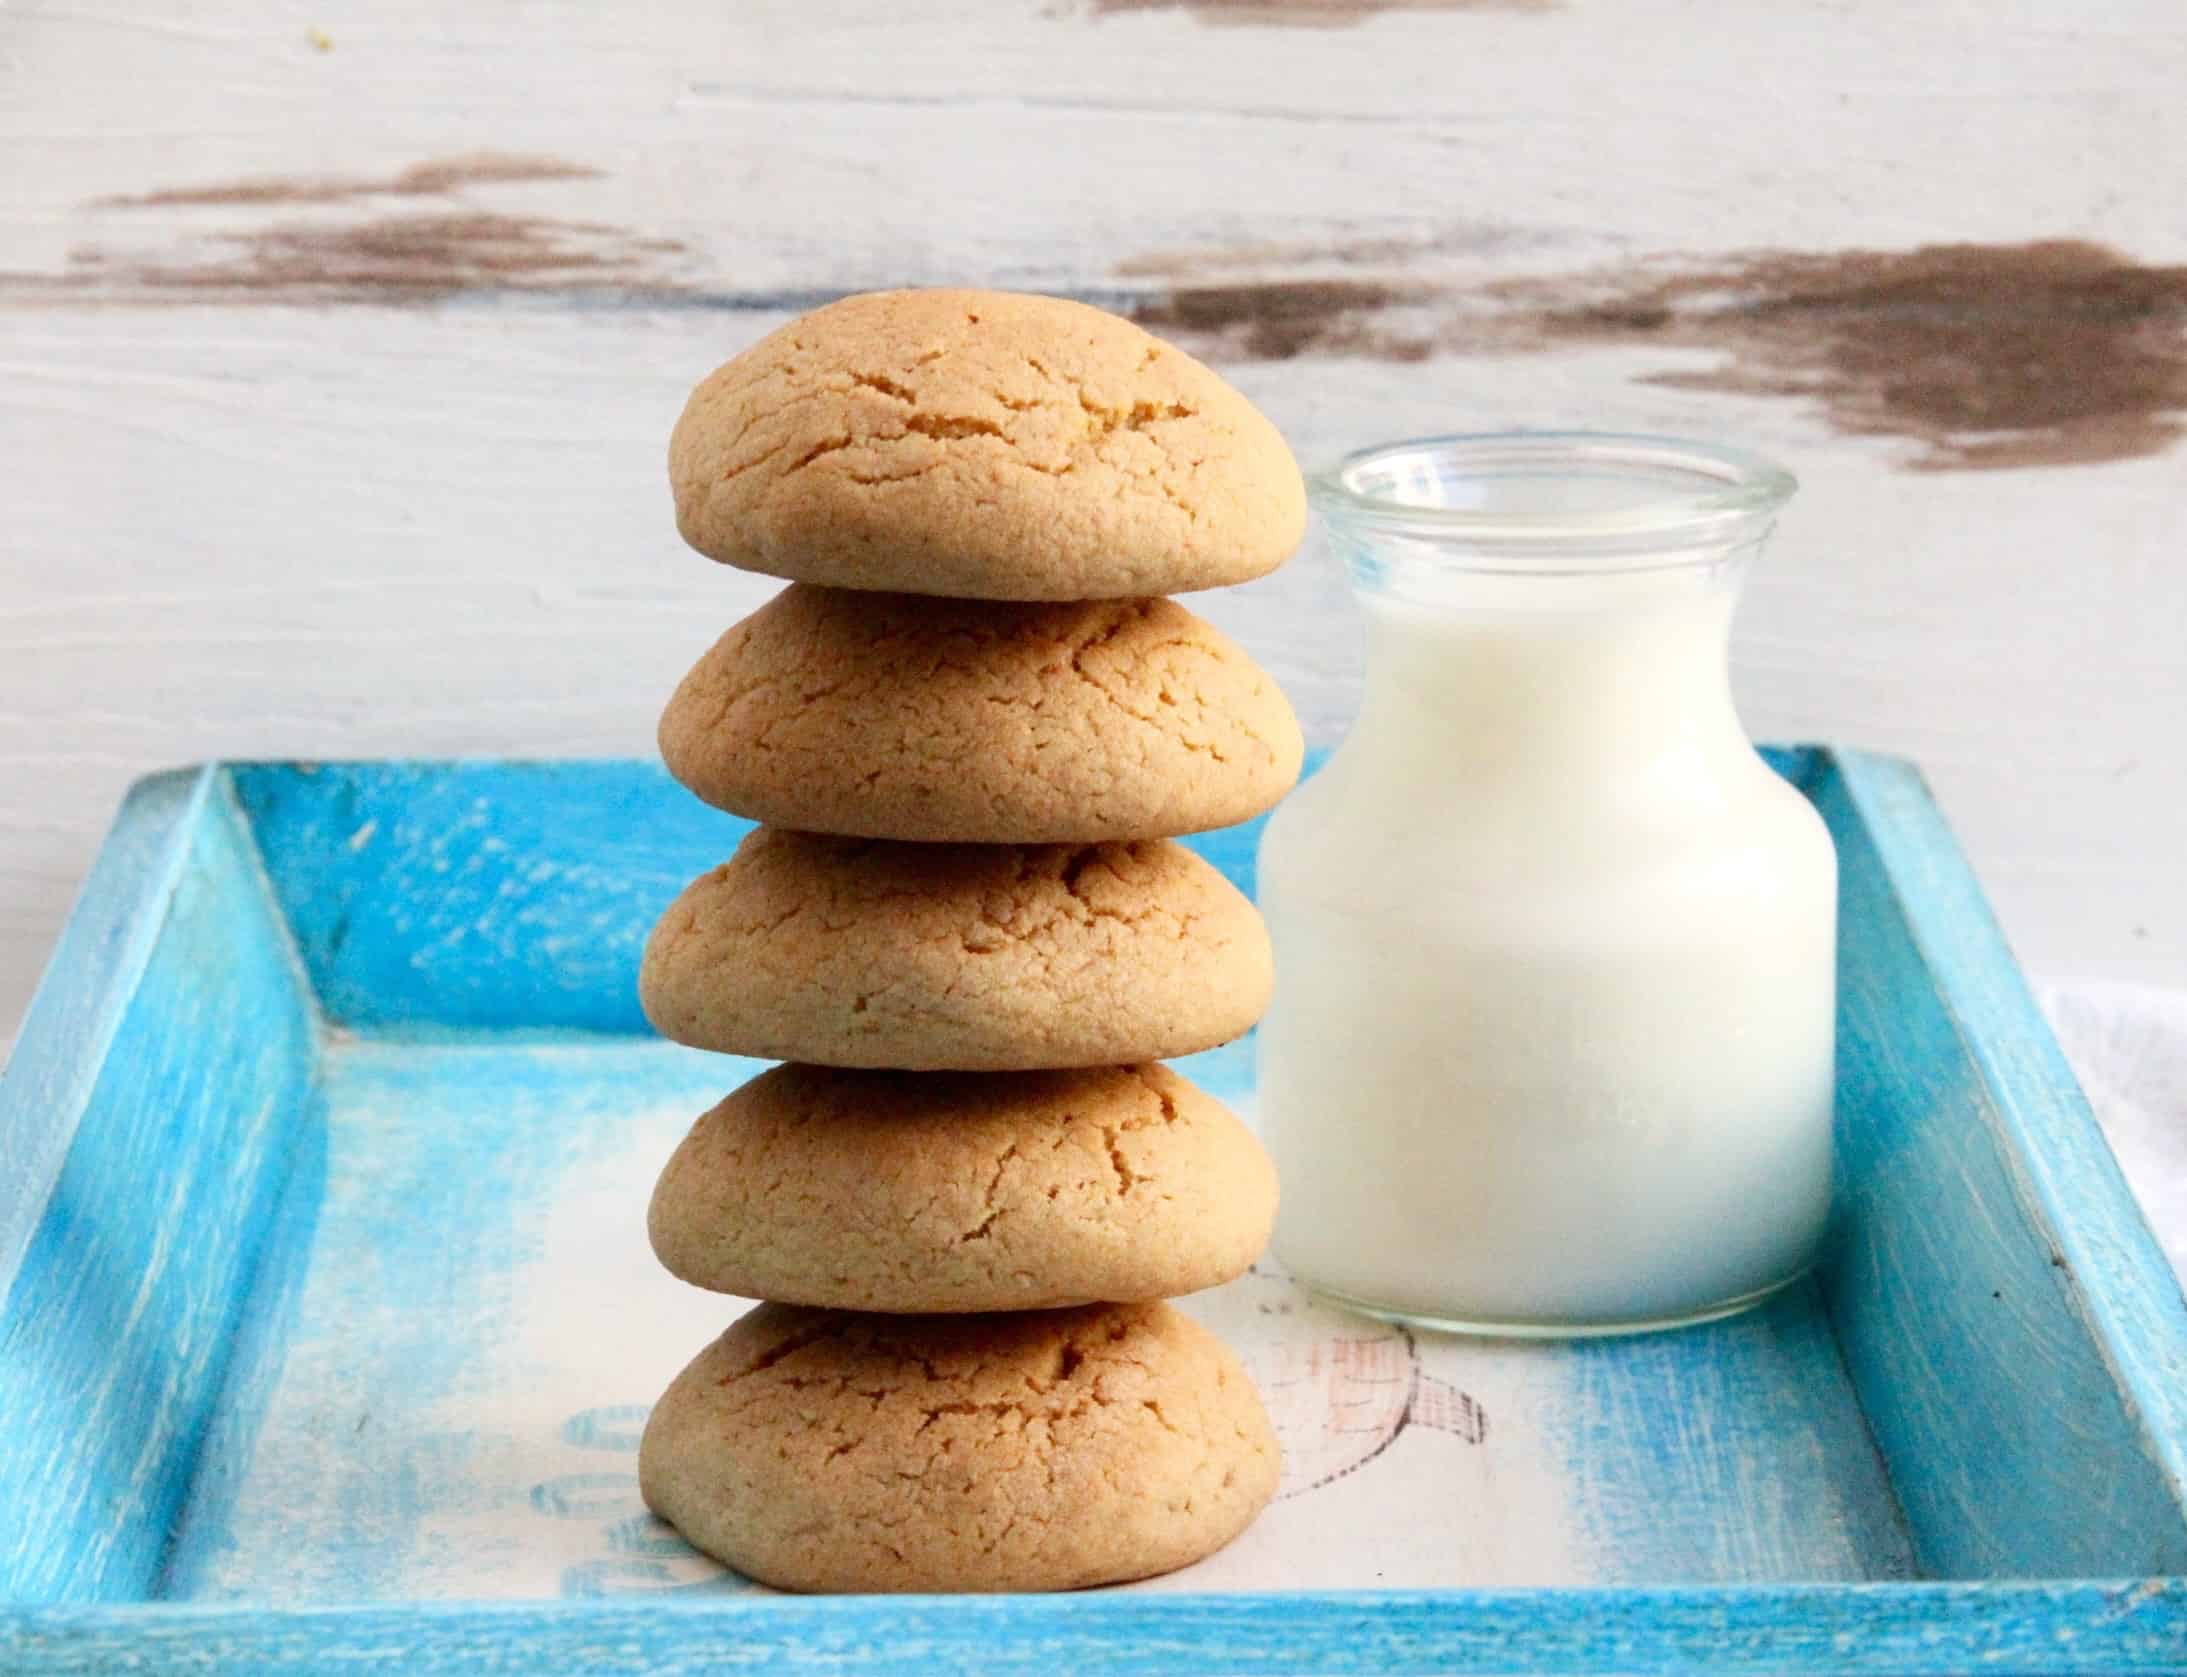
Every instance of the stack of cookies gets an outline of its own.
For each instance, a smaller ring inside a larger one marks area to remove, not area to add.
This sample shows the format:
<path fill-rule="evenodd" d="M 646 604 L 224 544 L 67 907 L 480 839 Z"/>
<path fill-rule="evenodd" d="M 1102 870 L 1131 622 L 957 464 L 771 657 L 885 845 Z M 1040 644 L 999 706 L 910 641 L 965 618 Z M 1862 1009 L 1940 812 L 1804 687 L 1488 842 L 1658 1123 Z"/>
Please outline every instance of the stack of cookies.
<path fill-rule="evenodd" d="M 801 1590 L 1057 1589 L 1149 1576 L 1200 1559 L 1240 1532 L 1272 1495 L 1280 1465 L 1268 1419 L 1233 1354 L 1163 1300 L 1237 1277 L 1263 1249 L 1277 1202 L 1273 1167 L 1238 1118 L 1156 1061 L 1213 1047 L 1250 1029 L 1270 995 L 1270 947 L 1252 905 L 1175 838 L 1266 811 L 1296 780 L 1302 740 L 1283 695 L 1231 641 L 1163 595 L 1242 581 L 1274 569 L 1303 534 L 1303 486 L 1277 432 L 1214 373 L 1127 322 L 1075 303 L 935 290 L 848 298 L 781 329 L 698 385 L 675 431 L 670 460 L 681 532 L 704 554 L 793 584 L 721 638 L 675 692 L 659 731 L 669 770 L 703 800 L 761 822 L 731 860 L 686 888 L 651 936 L 640 979 L 645 1010 L 664 1035 L 701 1048 L 783 1060 L 702 1117 L 660 1177 L 648 1223 L 661 1262 L 694 1285 L 765 1301 L 692 1362 L 655 1408 L 640 1455 L 646 1501 L 696 1545 L 761 1581 Z"/>

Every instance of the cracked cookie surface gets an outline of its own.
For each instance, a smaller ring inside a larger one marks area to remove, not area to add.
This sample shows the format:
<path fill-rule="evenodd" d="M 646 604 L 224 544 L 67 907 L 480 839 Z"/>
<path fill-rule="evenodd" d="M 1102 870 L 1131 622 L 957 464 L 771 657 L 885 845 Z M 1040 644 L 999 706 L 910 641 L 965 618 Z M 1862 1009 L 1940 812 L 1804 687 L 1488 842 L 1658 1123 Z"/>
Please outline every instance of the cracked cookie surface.
<path fill-rule="evenodd" d="M 647 1504 L 698 1547 L 761 1582 L 799 1591 L 989 1591 L 1074 1589 L 1170 1572 L 1216 1551 L 1241 1532 L 1273 1495 L 1281 1463 L 1271 1424 L 1234 1354 L 1168 1305 L 1112 1305 L 994 1317 L 884 1317 L 765 1304 L 740 1319 L 681 1373 L 651 1413 L 640 1448 L 640 1486 Z"/>
<path fill-rule="evenodd" d="M 1006 600 L 1063 600 L 1175 593 L 1242 582 L 1272 571 L 1301 541 L 1307 510 L 1299 472 L 1277 430 L 1214 372 L 1128 321 L 1073 301 L 1015 294 L 934 289 L 853 296 L 799 318 L 719 368 L 695 388 L 671 437 L 670 473 L 681 534 L 703 554 L 744 569 L 831 586 Z"/>
<path fill-rule="evenodd" d="M 1175 1058 L 1240 1037 L 1265 1011 L 1273 978 L 1268 938 L 1253 905 L 1208 862 L 1167 839 L 1077 846 L 911 844 L 831 837 L 763 826 L 747 837 L 733 859 L 691 883 L 660 919 L 646 945 L 638 989 L 649 1020 L 670 1040 L 721 1052 L 834 1066 L 979 1071 L 1105 1066 Z"/>
<path fill-rule="evenodd" d="M 1230 1110 L 1159 1064 L 1062 1072 L 965 1074 L 850 1071 L 786 1064 L 754 1078 L 698 1120 L 659 1177 L 647 1219 L 654 1252 L 671 1274 L 715 1291 L 795 1303 L 884 1312 L 992 1312 L 1180 1296 L 1239 1276 L 1264 1249 L 1277 1205 L 1276 1173 L 1259 1143 Z"/>
<path fill-rule="evenodd" d="M 1227 637 L 1174 602 L 1160 598 L 1018 605 L 848 591 L 795 584 L 728 630 L 683 679 L 661 718 L 658 743 L 672 775 L 705 801 L 767 824 L 860 837 L 986 843 L 1074 843 L 1172 836 L 1241 822 L 1270 808 L 1297 780 L 1304 748 L 1297 721 L 1275 683 Z"/>

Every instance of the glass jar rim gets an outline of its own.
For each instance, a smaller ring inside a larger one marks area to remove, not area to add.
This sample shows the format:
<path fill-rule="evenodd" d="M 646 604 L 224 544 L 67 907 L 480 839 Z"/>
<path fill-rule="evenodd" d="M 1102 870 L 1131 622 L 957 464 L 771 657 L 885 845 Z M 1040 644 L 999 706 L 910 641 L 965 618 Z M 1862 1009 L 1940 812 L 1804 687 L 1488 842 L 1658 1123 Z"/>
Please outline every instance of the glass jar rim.
<path fill-rule="evenodd" d="M 1765 457 L 1726 445 L 1643 434 L 1577 430 L 1439 435 L 1380 444 L 1354 452 L 1308 480 L 1310 500 L 1325 519 L 1347 531 L 1443 545 L 1471 567 L 1504 559 L 1529 572 L 1599 561 L 1618 569 L 1687 562 L 1762 538 L 1798 483 L 1792 473 Z M 1596 509 L 1477 507 L 1406 497 L 1392 480 L 1419 475 L 1432 465 L 1448 481 L 1583 478 L 1628 480 L 1636 491 L 1620 505 Z"/>

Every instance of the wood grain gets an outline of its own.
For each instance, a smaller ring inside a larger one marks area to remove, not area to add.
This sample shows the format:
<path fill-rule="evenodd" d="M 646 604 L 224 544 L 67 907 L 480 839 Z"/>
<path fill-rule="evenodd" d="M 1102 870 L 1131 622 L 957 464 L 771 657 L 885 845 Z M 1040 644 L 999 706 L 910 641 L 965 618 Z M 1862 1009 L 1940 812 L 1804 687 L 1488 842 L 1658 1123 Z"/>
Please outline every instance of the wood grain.
<path fill-rule="evenodd" d="M 152 778 L 133 789 L 85 885 L 84 896 L 54 952 L 51 977 L 40 987 L 30 1020 L 30 1045 L 5 1062 L 7 1096 L 27 1117 L 0 1127 L 0 1294 L 12 1287 L 111 1043 L 127 1012 L 178 882 L 198 814 L 218 777 L 208 771 L 184 771 Z"/>
<path fill-rule="evenodd" d="M 297 1134 L 309 1124 L 318 1027 L 315 1011 L 255 866 L 254 850 L 219 776 L 203 777 L 161 900 L 141 906 L 152 938 L 107 1041 L 82 1030 L 88 1019 L 41 1009 L 40 1036 L 73 1037 L 98 1071 L 79 1112 L 33 1108 L 10 1078 L 0 1116 L 28 1137 L 66 1138 L 67 1152 L 7 1290 L 0 1332 L 0 1409 L 39 1447 L 0 1452 L 0 1498 L 12 1515 L 0 1547 L 0 1598 L 21 1602 L 142 1600 L 154 1592 L 171 1529 L 184 1508 L 267 1226 L 280 1196 Z"/>
<path fill-rule="evenodd" d="M 1556 10 L 1367 8 L 1345 29 L 1208 28 L 1185 7 L 1103 13 L 1077 0 L 949 0 L 913 9 L 860 0 L 816 10 L 785 0 L 721 9 L 681 0 L 632 15 L 556 0 L 511 11 L 392 0 L 353 22 L 325 19 L 331 50 L 315 48 L 304 16 L 276 0 L 176 0 L 152 18 L 120 0 L 18 9 L 5 88 L 16 197 L 1 268 L 65 275 L 72 246 L 147 245 L 232 224 L 217 208 L 85 212 L 86 202 L 266 177 L 388 178 L 418 163 L 490 150 L 595 168 L 597 178 L 469 188 L 475 206 L 608 222 L 679 241 L 690 257 L 672 273 L 715 295 L 979 280 L 1083 288 L 1149 252 L 1380 241 L 1433 246 L 1462 271 L 1674 252 L 2013 242 L 2044 234 L 2103 238 L 2151 261 L 2187 260 L 2187 237 L 2152 160 L 2187 154 L 2187 116 L 2172 93 L 2187 47 L 2187 20 L 2164 0 L 2115 0 L 2095 14 L 2058 0 L 2000 10 L 1969 1 L 1727 9 L 1701 29 L 1685 0 L 1575 0 Z"/>
<path fill-rule="evenodd" d="M 284 1677 L 460 1677 L 508 1669 L 632 1677 L 744 1669 L 918 1676 L 944 1669 L 1018 1675 L 1091 1668 L 1125 1677 L 1167 1677 L 1183 1664 L 1210 1677 L 1420 1677 L 1510 1673 L 1519 1647 L 1534 1670 L 1566 1677 L 1664 1677 L 1704 1670 L 1733 1677 L 1956 1677 L 1973 1670 L 2069 1677 L 2178 1672 L 2187 1623 L 2187 1586 L 2173 1580 L 2143 1583 L 1698 1590 L 1305 1593 L 1285 1597 L 1084 1595 L 1069 1597 L 898 1598 L 390 1606 L 273 1612 L 163 1604 L 116 1614 L 57 1608 L 0 1616 L 0 1659 L 25 1677 L 100 1677 L 124 1664 L 151 1677 L 215 1669 Z"/>
<path fill-rule="evenodd" d="M 1832 1322 L 1929 1576 L 2159 1575 L 2187 1571 L 2187 1309 L 2047 1031 L 2023 1025 L 2035 1008 L 1914 773 L 1907 765 L 1854 760 L 1810 783 L 1839 848 L 1841 863 L 1838 1242 L 1827 1272 Z M 2117 1461 L 2095 1484 L 2079 1465 L 2090 1452 Z"/>

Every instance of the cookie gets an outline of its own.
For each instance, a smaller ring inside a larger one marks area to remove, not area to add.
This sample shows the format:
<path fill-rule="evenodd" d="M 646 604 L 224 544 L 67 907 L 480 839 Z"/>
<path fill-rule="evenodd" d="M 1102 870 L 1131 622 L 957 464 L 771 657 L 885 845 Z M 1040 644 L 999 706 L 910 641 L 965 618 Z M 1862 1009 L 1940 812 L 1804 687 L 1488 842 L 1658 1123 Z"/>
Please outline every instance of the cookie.
<path fill-rule="evenodd" d="M 1276 684 L 1223 634 L 1164 598 L 1026 605 L 853 592 L 795 584 L 730 629 L 684 678 L 661 719 L 658 744 L 672 774 L 705 801 L 765 823 L 862 837 L 988 843 L 1090 842 L 1170 836 L 1236 823 L 1269 809 L 1297 779 L 1303 750 L 1297 722 Z"/>
<path fill-rule="evenodd" d="M 1244 1034 L 1266 1009 L 1273 977 L 1267 934 L 1252 904 L 1209 863 L 1169 840 L 1070 846 L 916 845 L 829 837 L 764 826 L 747 837 L 733 859 L 689 885 L 654 928 L 640 969 L 640 1000 L 657 1031 L 675 1041 L 715 1051 L 836 1066 L 981 1071 L 1117 1065 L 1197 1053 Z"/>
<path fill-rule="evenodd" d="M 852 1071 L 785 1064 L 750 1081 L 702 1117 L 671 1158 L 655 1188 L 647 1222 L 655 1254 L 671 1273 L 702 1288 L 785 1302 L 884 1312 L 990 1312 L 1181 1296 L 1241 1275 L 1264 1249 L 1277 1204 L 1277 1176 L 1256 1138 L 1223 1106 L 1162 1065 L 1076 1071 L 972 1074 Z"/>
<path fill-rule="evenodd" d="M 1174 593 L 1243 582 L 1272 570 L 1301 542 L 1307 511 L 1300 473 L 1276 429 L 1212 371 L 1128 321 L 1072 301 L 1005 293 L 935 290 L 856 295 L 798 319 L 719 368 L 694 390 L 672 436 L 669 463 L 680 531 L 699 552 L 742 569 L 829 586 L 1004 600 L 1066 600 Z"/>
<path fill-rule="evenodd" d="M 1243 1530 L 1272 1496 L 1280 1470 L 1277 1443 L 1264 1410 L 1233 1353 L 1168 1305 L 1112 1305 L 991 1317 L 886 1317 L 768 1304 L 741 1318 L 679 1375 L 650 1414 L 638 1458 L 644 1501 L 695 1545 L 753 1579 L 793 1591 L 1020 1591 L 1080 1588 L 1167 1573 L 1216 1551 Z"/>

